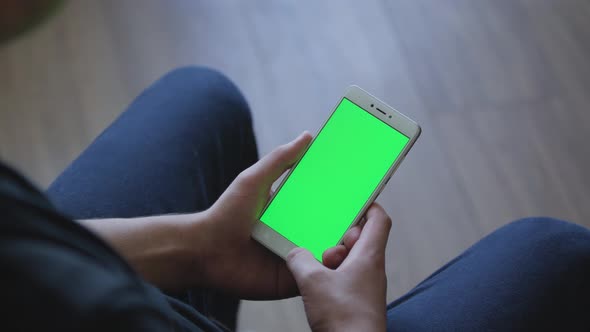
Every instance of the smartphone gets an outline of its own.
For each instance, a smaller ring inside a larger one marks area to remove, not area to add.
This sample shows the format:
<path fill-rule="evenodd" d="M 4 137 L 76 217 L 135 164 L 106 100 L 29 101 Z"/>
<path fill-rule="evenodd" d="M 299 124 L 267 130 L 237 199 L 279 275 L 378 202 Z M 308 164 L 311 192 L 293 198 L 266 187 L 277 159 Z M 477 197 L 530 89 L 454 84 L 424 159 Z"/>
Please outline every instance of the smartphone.
<path fill-rule="evenodd" d="M 421 129 L 418 124 L 357 86 L 350 86 L 330 116 L 302 156 L 285 177 L 262 212 L 252 231 L 252 237 L 276 254 L 285 259 L 290 250 L 296 247 L 306 248 L 320 261 L 325 250 L 340 243 L 347 230 L 359 222 L 370 205 L 377 197 L 420 135 Z"/>

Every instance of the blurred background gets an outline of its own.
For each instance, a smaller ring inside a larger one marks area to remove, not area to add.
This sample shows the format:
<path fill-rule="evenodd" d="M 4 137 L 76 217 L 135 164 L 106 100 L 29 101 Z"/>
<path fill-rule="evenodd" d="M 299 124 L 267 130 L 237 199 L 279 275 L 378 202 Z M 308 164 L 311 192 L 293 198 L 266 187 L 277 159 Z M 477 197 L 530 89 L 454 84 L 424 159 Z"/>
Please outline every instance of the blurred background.
<path fill-rule="evenodd" d="M 2 24 L 0 51 L 0 158 L 16 167 L 44 187 L 98 135 L 149 84 L 172 68 L 189 64 L 207 65 L 223 71 L 237 83 L 251 105 L 261 155 L 306 129 L 316 132 L 348 85 L 356 83 L 420 123 L 424 133 L 379 199 L 394 220 L 388 248 L 388 302 L 398 297 L 485 234 L 514 219 L 534 215 L 554 216 L 590 227 L 590 2 L 583 0 L 337 0 L 330 1 L 260 0 L 130 0 L 0 1 Z M 243 302 L 239 324 L 241 331 L 301 331 L 307 329 L 303 308 L 298 299 L 274 302 Z M 18 4 L 40 3 L 39 7 L 22 11 Z"/>

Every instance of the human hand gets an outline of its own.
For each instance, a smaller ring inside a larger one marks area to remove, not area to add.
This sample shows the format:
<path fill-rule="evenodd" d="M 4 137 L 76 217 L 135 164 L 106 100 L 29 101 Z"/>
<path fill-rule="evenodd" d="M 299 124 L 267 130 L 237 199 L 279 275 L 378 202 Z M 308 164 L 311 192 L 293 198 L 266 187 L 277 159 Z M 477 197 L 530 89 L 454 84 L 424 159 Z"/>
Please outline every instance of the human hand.
<path fill-rule="evenodd" d="M 380 206 L 375 203 L 368 210 L 366 216 L 367 220 L 356 243 L 339 267 L 334 270 L 329 269 L 318 263 L 310 252 L 301 248 L 294 248 L 287 257 L 287 263 L 296 281 L 303 300 L 308 321 L 312 331 L 385 331 L 386 325 L 386 286 L 385 263 L 385 250 L 391 224 L 391 220 Z"/>
<path fill-rule="evenodd" d="M 207 229 L 200 229 L 207 234 L 205 256 L 200 260 L 203 266 L 204 284 L 245 298 L 264 299 L 286 298 L 297 294 L 297 286 L 283 259 L 268 250 L 251 238 L 252 228 L 268 200 L 272 184 L 288 169 L 295 163 L 312 139 L 310 134 L 304 133 L 293 141 L 279 147 L 240 174 L 209 210 L 205 211 L 204 221 Z M 323 262 L 326 267 L 335 268 L 342 262 L 360 235 L 360 227 L 353 227 L 345 235 L 344 244 L 328 249 L 323 255 Z"/>

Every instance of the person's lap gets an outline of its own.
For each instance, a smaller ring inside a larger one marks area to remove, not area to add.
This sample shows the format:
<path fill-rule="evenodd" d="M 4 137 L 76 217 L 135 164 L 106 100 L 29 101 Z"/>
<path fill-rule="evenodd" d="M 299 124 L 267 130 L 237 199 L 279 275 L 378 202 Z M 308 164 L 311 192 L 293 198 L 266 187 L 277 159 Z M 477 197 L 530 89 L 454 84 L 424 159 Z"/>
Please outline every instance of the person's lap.
<path fill-rule="evenodd" d="M 76 219 L 127 217 L 200 211 L 209 207 L 239 173 L 257 160 L 257 151 L 247 104 L 235 86 L 221 74 L 204 68 L 186 67 L 169 73 L 149 88 L 62 173 L 48 189 L 49 196 L 58 209 Z M 589 276 L 590 238 L 588 230 L 568 223 L 545 219 L 529 219 L 510 224 L 485 238 L 399 299 L 388 306 L 388 330 L 514 330 L 537 326 L 578 327 L 585 322 L 581 311 L 588 307 L 589 291 L 583 280 Z M 237 301 L 222 297 L 210 304 L 210 293 L 194 290 L 177 296 L 206 314 L 211 312 L 230 326 L 235 323 Z"/>
<path fill-rule="evenodd" d="M 172 71 L 160 79 L 138 96 L 125 112 L 97 138 L 50 186 L 46 193 L 59 210 L 75 219 L 90 219 L 116 217 L 131 217 L 202 211 L 212 205 L 224 190 L 241 171 L 257 161 L 257 150 L 248 105 L 238 90 L 224 75 L 210 69 L 195 67 L 187 67 Z M 235 324 L 238 300 L 219 296 L 210 291 L 192 290 L 174 296 L 192 305 L 204 314 L 214 316 L 230 327 Z"/>

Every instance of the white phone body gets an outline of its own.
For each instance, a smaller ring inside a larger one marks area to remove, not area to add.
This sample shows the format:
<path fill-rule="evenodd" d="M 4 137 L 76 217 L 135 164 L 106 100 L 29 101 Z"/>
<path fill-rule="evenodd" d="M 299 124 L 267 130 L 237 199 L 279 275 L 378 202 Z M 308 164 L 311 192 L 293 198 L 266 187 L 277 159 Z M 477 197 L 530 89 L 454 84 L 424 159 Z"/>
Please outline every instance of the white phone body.
<path fill-rule="evenodd" d="M 349 87 L 343 97 L 348 99 L 399 132 L 410 138 L 400 155 L 390 167 L 356 217 L 350 225 L 349 228 L 359 223 L 369 206 L 374 202 L 416 141 L 421 132 L 420 126 L 415 122 L 388 105 L 357 86 L 354 85 Z M 273 252 L 284 259 L 286 259 L 288 253 L 298 246 L 259 220 L 253 226 L 252 236 L 254 239 Z M 286 175 L 265 207 L 261 212 L 262 215 L 276 194 L 280 191 L 282 186 L 289 177 L 291 172 L 298 166 L 298 161 Z M 336 110 L 341 100 L 338 101 L 332 112 Z M 322 130 L 328 120 L 326 121 L 320 130 Z M 315 142 L 311 141 L 310 147 Z M 339 242 L 342 243 L 342 237 Z"/>

